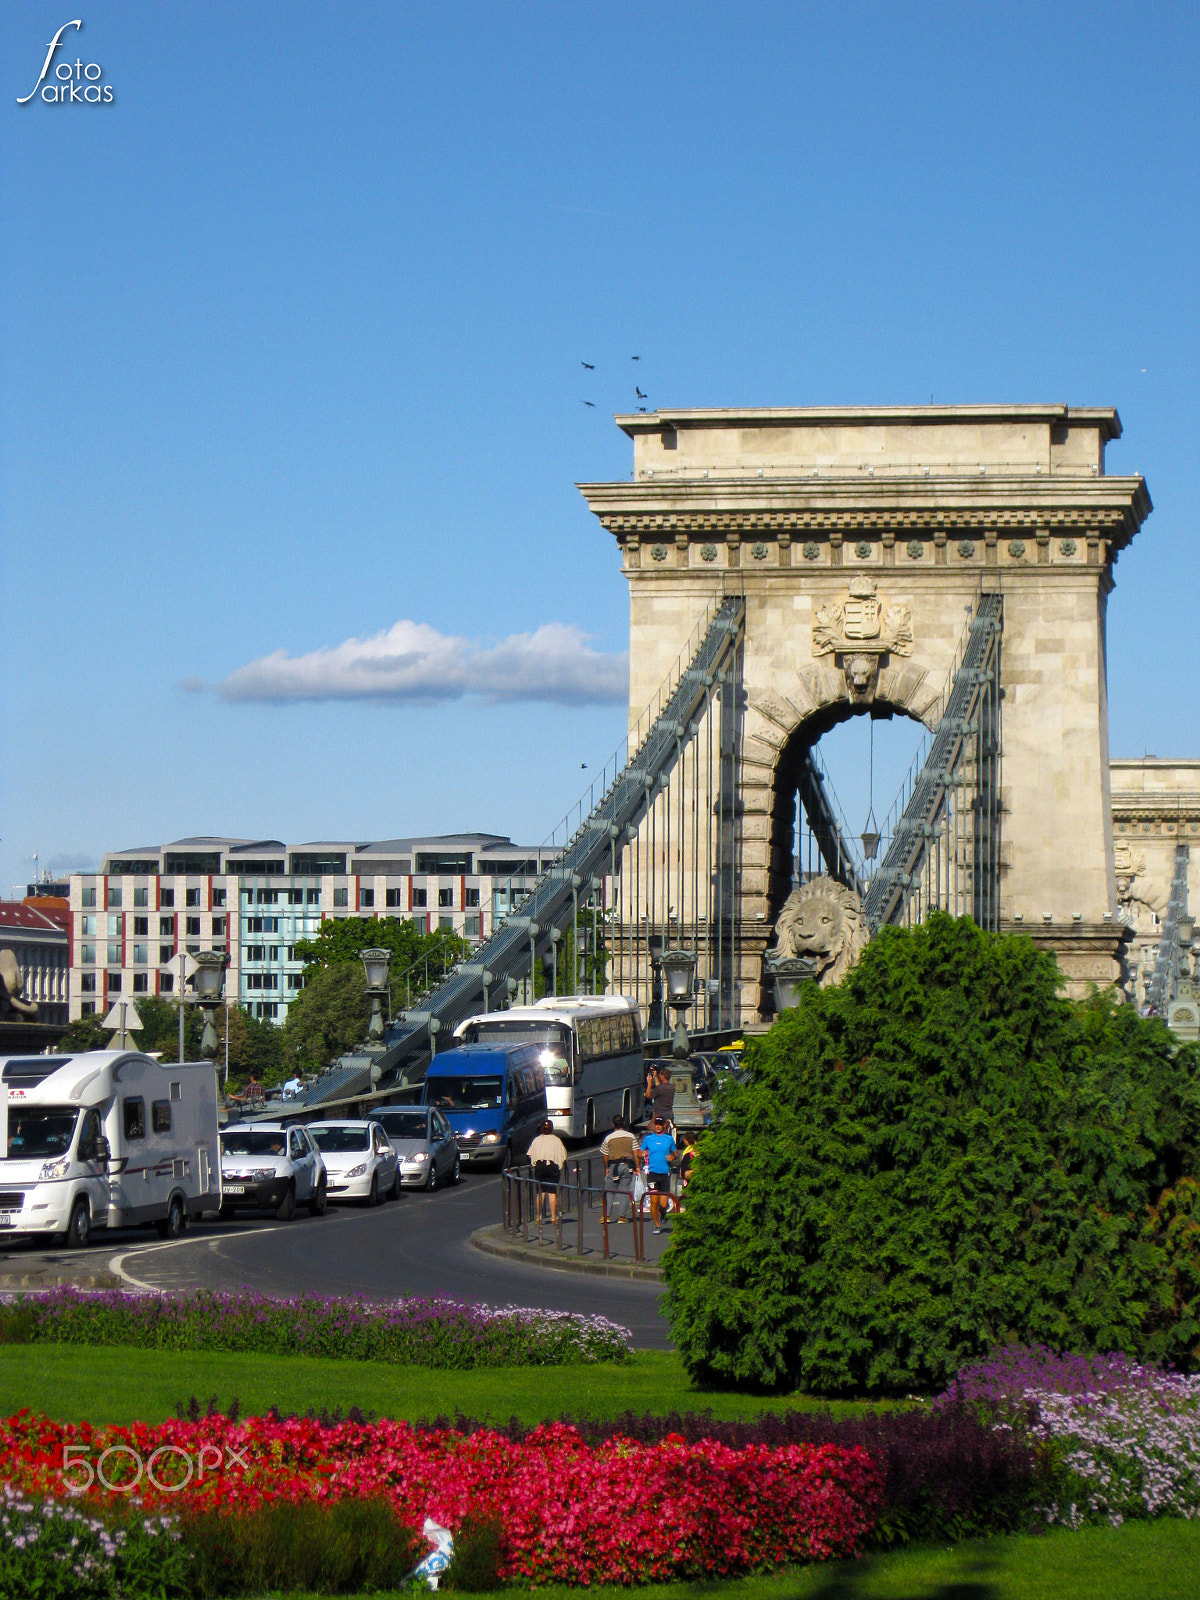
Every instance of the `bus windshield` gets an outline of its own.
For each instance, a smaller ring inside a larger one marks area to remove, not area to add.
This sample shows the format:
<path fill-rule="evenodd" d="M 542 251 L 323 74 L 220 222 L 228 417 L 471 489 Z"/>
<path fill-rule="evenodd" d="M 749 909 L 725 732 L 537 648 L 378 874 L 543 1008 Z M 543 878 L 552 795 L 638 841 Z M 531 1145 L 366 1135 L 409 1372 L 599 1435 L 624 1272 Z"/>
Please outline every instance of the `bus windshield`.
<path fill-rule="evenodd" d="M 76 1108 L 44 1107 L 15 1107 L 10 1105 L 8 1113 L 8 1134 L 7 1155 L 9 1159 L 42 1159 L 64 1155 L 69 1151 L 79 1113 Z"/>
<path fill-rule="evenodd" d="M 426 1102 L 451 1111 L 496 1109 L 502 1105 L 503 1091 L 503 1080 L 501 1076 L 448 1075 L 439 1074 L 426 1080 Z"/>
<path fill-rule="evenodd" d="M 500 1039 L 512 1044 L 532 1044 L 541 1046 L 540 1062 L 548 1085 L 568 1085 L 573 1082 L 572 1071 L 571 1028 L 563 1023 L 533 1019 L 507 1018 L 501 1015 L 493 1019 L 478 1019 L 469 1024 L 463 1035 L 463 1043 L 489 1042 Z"/>

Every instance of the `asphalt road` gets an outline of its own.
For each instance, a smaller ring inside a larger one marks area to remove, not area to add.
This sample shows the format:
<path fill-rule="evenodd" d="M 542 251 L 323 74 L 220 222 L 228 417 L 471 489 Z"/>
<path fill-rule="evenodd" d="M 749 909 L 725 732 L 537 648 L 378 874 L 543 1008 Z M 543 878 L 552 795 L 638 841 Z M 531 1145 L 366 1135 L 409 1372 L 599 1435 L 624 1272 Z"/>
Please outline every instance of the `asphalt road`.
<path fill-rule="evenodd" d="M 272 1295 L 316 1294 L 381 1296 L 444 1295 L 499 1305 L 516 1305 L 603 1315 L 629 1328 L 638 1348 L 669 1348 L 669 1328 L 659 1309 L 660 1285 L 598 1275 L 548 1269 L 483 1254 L 469 1244 L 471 1232 L 500 1220 L 500 1184 L 497 1176 L 467 1173 L 458 1185 L 435 1192 L 409 1191 L 373 1210 L 331 1203 L 324 1218 L 313 1218 L 301 1209 L 290 1223 L 242 1214 L 234 1221 L 193 1224 L 184 1240 L 163 1244 L 149 1229 L 97 1234 L 87 1252 L 34 1252 L 18 1241 L 0 1252 L 0 1262 L 28 1268 L 51 1258 L 80 1265 L 84 1255 L 93 1269 L 109 1266 L 136 1286 L 168 1290 L 195 1288 L 246 1289 Z"/>

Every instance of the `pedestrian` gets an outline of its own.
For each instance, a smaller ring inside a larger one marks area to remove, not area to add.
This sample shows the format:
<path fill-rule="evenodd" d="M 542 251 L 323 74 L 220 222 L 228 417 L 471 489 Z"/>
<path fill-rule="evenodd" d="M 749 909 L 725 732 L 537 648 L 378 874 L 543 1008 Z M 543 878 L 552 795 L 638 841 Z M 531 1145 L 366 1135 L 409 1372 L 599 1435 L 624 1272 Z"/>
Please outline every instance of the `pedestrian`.
<path fill-rule="evenodd" d="M 666 1126 L 673 1130 L 673 1115 L 675 1092 L 668 1068 L 661 1065 L 657 1070 L 656 1079 L 651 1092 L 652 1114 L 656 1117 L 661 1117 Z"/>
<path fill-rule="evenodd" d="M 638 1149 L 636 1139 L 626 1127 L 624 1119 L 619 1113 L 612 1118 L 612 1129 L 601 1143 L 600 1152 L 604 1164 L 607 1214 L 610 1221 L 622 1222 L 633 1219 L 632 1187 L 638 1161 Z M 609 1195 L 628 1198 L 629 1218 L 621 1214 L 620 1199 L 616 1201 L 616 1215 L 609 1201 Z"/>
<path fill-rule="evenodd" d="M 550 1223 L 555 1224 L 557 1217 L 557 1192 L 563 1167 L 568 1157 L 566 1146 L 554 1132 L 552 1120 L 548 1117 L 542 1123 L 540 1132 L 529 1145 L 528 1153 L 537 1185 L 537 1220 L 541 1222 L 544 1206 L 548 1206 Z"/>
<path fill-rule="evenodd" d="M 647 1168 L 647 1181 L 650 1192 L 653 1230 L 656 1235 L 661 1233 L 661 1209 L 664 1197 L 669 1210 L 671 1203 L 671 1167 L 674 1161 L 677 1147 L 673 1136 L 667 1131 L 662 1116 L 655 1114 L 651 1133 L 642 1138 L 641 1153 Z"/>

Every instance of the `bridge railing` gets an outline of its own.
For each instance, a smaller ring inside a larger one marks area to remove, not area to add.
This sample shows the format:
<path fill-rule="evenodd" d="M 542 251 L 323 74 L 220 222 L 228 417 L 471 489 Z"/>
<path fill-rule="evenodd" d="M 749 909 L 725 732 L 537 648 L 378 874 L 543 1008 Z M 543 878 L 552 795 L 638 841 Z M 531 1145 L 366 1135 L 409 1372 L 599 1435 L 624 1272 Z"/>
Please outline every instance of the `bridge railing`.
<path fill-rule="evenodd" d="M 885 824 L 886 850 L 881 866 L 869 884 L 864 906 L 872 932 L 887 923 L 921 921 L 935 906 L 972 916 L 981 927 L 996 929 L 999 925 L 1001 703 L 1000 680 L 1003 606 L 1001 593 L 979 588 L 942 694 L 936 706 L 934 724 L 912 764 Z"/>

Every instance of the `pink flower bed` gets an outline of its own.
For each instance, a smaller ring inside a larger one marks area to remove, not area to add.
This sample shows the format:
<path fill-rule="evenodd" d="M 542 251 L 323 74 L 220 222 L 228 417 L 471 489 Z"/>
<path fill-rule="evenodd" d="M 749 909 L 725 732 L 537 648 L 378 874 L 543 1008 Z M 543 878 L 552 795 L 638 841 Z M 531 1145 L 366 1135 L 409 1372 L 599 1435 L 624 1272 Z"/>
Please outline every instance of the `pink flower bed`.
<path fill-rule="evenodd" d="M 484 1429 L 470 1435 L 416 1429 L 402 1422 L 320 1424 L 314 1420 L 251 1418 L 234 1423 L 220 1416 L 189 1422 L 95 1428 L 20 1413 L 0 1423 L 0 1450 L 7 1480 L 24 1490 L 59 1498 L 112 1448 L 103 1475 L 121 1485 L 163 1445 L 154 1473 L 161 1485 L 179 1481 L 191 1465 L 192 1479 L 178 1492 L 151 1484 L 143 1474 L 133 1491 L 141 1505 L 158 1510 L 250 1510 L 270 1499 L 387 1498 L 405 1523 L 419 1529 L 427 1515 L 454 1531 L 468 1514 L 500 1520 L 503 1578 L 528 1583 L 631 1583 L 682 1577 L 726 1576 L 762 1567 L 851 1555 L 874 1526 L 883 1491 L 882 1467 L 863 1448 L 820 1445 L 733 1448 L 708 1440 L 689 1445 L 676 1435 L 653 1445 L 616 1437 L 593 1449 L 570 1426 L 542 1426 L 518 1444 Z M 96 1486 L 85 1491 L 87 1500 L 129 1498 Z M 64 1460 L 77 1463 L 64 1478 Z"/>

